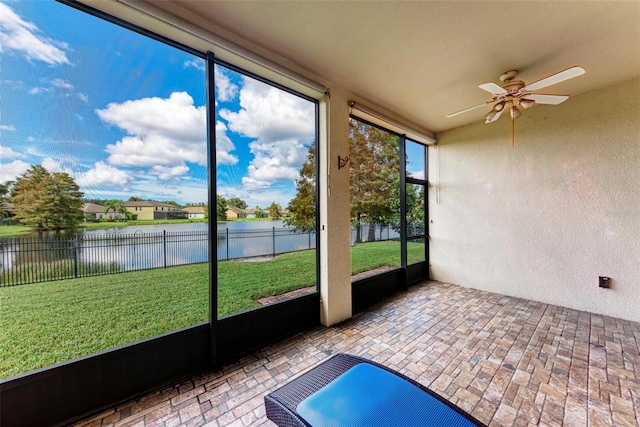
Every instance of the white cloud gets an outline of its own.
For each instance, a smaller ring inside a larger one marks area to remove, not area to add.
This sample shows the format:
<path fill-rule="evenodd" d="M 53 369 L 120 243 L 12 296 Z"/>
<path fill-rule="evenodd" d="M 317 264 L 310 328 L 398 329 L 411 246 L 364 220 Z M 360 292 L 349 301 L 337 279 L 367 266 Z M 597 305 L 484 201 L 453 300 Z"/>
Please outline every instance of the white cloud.
<path fill-rule="evenodd" d="M 296 140 L 286 140 L 273 143 L 262 143 L 255 141 L 249 144 L 250 151 L 254 154 L 254 158 L 251 162 L 247 169 L 248 175 L 242 178 L 242 182 L 247 189 L 251 189 L 266 188 L 276 181 L 287 180 L 293 181 L 299 177 L 299 170 L 308 151 L 309 150 Z"/>
<path fill-rule="evenodd" d="M 240 91 L 240 111 L 234 112 L 224 108 L 219 114 L 228 122 L 228 130 L 256 139 L 248 145 L 254 157 L 248 168 L 247 175 L 241 179 L 246 189 L 262 189 L 267 188 L 277 181 L 294 180 L 299 176 L 299 171 L 308 151 L 307 145 L 313 141 L 315 133 L 315 109 L 313 104 L 303 99 L 253 79 L 245 78 L 244 85 Z"/>
<path fill-rule="evenodd" d="M 73 176 L 73 172 L 71 168 L 65 166 L 58 161 L 50 157 L 46 157 L 41 160 L 41 165 L 50 172 L 65 172 L 72 176 Z"/>
<path fill-rule="evenodd" d="M 206 144 L 206 106 L 195 107 L 193 98 L 187 92 L 174 92 L 167 99 L 155 97 L 109 104 L 106 108 L 96 111 L 101 120 L 108 124 L 112 124 L 126 131 L 127 135 L 114 144 L 108 144 L 106 150 L 110 155 L 108 160 L 112 165 L 135 166 L 151 166 L 160 165 L 169 167 L 182 165 L 186 162 L 193 162 L 203 166 L 207 165 Z"/>
<path fill-rule="evenodd" d="M 0 183 L 4 183 L 8 181 L 15 181 L 17 177 L 21 175 L 29 169 L 31 165 L 27 163 L 20 160 L 16 160 L 7 164 L 3 164 L 0 170 Z"/>
<path fill-rule="evenodd" d="M 38 34 L 39 30 L 35 24 L 25 21 L 8 6 L 4 3 L 0 3 L 0 27 L 3 29 L 0 32 L 0 52 L 4 52 L 7 50 L 13 50 L 23 53 L 30 60 L 37 60 L 42 61 L 51 65 L 70 63 L 67 58 L 65 52 L 58 47 L 67 48 L 66 44 L 49 39 Z"/>
<path fill-rule="evenodd" d="M 51 85 L 62 89 L 71 90 L 75 87 L 74 86 L 68 82 L 64 80 L 58 78 L 51 80 Z"/>
<path fill-rule="evenodd" d="M 216 99 L 217 99 L 223 102 L 229 101 L 235 98 L 238 92 L 238 86 L 232 83 L 228 76 L 216 65 L 214 68 L 214 77 L 216 89 Z"/>
<path fill-rule="evenodd" d="M 184 67 L 186 68 L 191 67 L 196 68 L 196 69 L 201 71 L 205 71 L 206 67 L 205 66 L 205 61 L 200 59 L 196 59 L 192 60 L 189 60 L 184 63 Z"/>
<path fill-rule="evenodd" d="M 235 146 L 226 133 L 227 129 L 226 125 L 223 122 L 219 121 L 216 124 L 215 133 L 216 131 L 216 161 L 218 165 L 224 164 L 231 165 L 236 164 L 238 160 L 237 156 L 229 153 L 234 150 Z"/>
<path fill-rule="evenodd" d="M 88 170 L 88 171 L 76 174 L 75 181 L 82 187 L 99 187 L 111 185 L 114 185 L 122 187 L 126 189 L 133 182 L 134 178 L 130 176 L 124 171 L 118 169 L 101 161 L 95 163 L 93 168 Z"/>
<path fill-rule="evenodd" d="M 171 185 L 164 181 L 159 180 L 155 176 L 146 178 L 142 177 L 133 184 L 127 197 L 134 194 L 144 198 L 159 200 L 175 200 L 184 203 L 191 202 L 198 203 L 207 201 L 207 190 L 208 186 L 206 180 L 182 180 L 179 186 Z"/>
<path fill-rule="evenodd" d="M 0 131 L 14 131 L 17 129 L 12 125 L 0 125 Z"/>
<path fill-rule="evenodd" d="M 77 96 L 81 101 L 88 102 L 88 95 L 84 93 L 74 93 L 74 85 L 65 80 L 57 78 L 51 80 L 43 79 L 42 80 L 43 85 L 30 88 L 28 93 L 32 95 L 55 92 L 67 98 Z"/>
<path fill-rule="evenodd" d="M 158 177 L 161 181 L 165 181 L 169 180 L 173 178 L 180 177 L 185 175 L 189 172 L 189 168 L 185 165 L 180 165 L 172 167 L 168 167 L 156 165 L 151 168 L 150 174 L 159 176 Z"/>
<path fill-rule="evenodd" d="M 5 87 L 12 88 L 18 90 L 23 89 L 25 86 L 23 81 L 19 80 L 6 80 L 2 81 L 2 83 Z"/>
<path fill-rule="evenodd" d="M 425 175 L 424 170 L 420 170 L 418 171 L 407 171 L 407 174 L 416 179 L 425 179 Z"/>
<path fill-rule="evenodd" d="M 4 146 L 0 145 L 0 159 L 5 159 L 14 158 L 19 156 L 19 153 L 18 153 L 14 151 L 9 147 Z"/>
<path fill-rule="evenodd" d="M 230 130 L 244 135 L 248 137 L 259 139 L 262 143 L 293 139 L 309 143 L 314 138 L 315 130 L 315 109 L 312 103 L 301 98 L 251 78 L 245 78 L 243 87 L 240 92 L 240 111 L 233 112 L 223 108 L 220 112 L 221 117 L 227 121 Z"/>

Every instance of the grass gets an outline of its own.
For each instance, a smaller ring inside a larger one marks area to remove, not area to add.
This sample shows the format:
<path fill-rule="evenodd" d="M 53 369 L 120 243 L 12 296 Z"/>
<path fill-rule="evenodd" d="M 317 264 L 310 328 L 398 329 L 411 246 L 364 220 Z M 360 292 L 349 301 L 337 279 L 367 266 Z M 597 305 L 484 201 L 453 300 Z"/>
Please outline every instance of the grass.
<path fill-rule="evenodd" d="M 207 263 L 124 273 L 0 288 L 0 378 L 6 377 L 79 357 L 199 323 L 209 320 L 209 267 Z M 315 250 L 285 254 L 264 262 L 223 261 L 218 264 L 219 316 L 224 316 L 258 306 L 257 299 L 268 295 L 276 295 L 315 284 Z M 383 266 L 399 266 L 399 242 L 389 241 L 357 245 L 352 248 L 352 274 Z M 409 244 L 410 261 L 420 260 L 424 245 Z"/>
<path fill-rule="evenodd" d="M 20 225 L 6 225 L 4 226 L 0 226 L 0 237 L 28 237 L 30 234 L 31 227 Z"/>
<path fill-rule="evenodd" d="M 0 289 L 0 377 L 5 377 L 78 357 L 205 321 L 209 318 L 208 307 L 208 275 L 209 269 L 207 264 L 193 264 L 167 269 L 161 269 L 8 287 Z"/>
<path fill-rule="evenodd" d="M 72 260 L 57 260 L 46 262 L 21 263 L 21 268 L 10 270 L 6 276 L 0 275 L 0 285 L 18 285 L 62 279 L 73 279 L 75 275 L 75 269 Z M 79 261 L 77 267 L 79 273 L 78 276 L 86 277 L 88 276 L 113 274 L 121 272 L 121 267 L 117 262 L 99 263 L 94 263 Z"/>

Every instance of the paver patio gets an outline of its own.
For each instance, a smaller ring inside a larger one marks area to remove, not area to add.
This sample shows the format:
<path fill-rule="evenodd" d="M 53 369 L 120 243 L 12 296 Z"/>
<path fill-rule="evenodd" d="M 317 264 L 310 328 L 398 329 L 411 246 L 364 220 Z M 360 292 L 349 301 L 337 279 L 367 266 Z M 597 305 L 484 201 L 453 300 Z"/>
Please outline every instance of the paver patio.
<path fill-rule="evenodd" d="M 438 282 L 424 282 L 411 288 L 335 327 L 318 327 L 264 349 L 218 371 L 202 374 L 184 382 L 117 406 L 81 422 L 75 426 L 273 426 L 265 416 L 263 396 L 334 353 L 345 352 L 362 356 L 384 364 L 422 383 L 490 426 L 638 426 L 640 422 L 640 323 L 579 311 L 524 299 L 505 296 Z"/>

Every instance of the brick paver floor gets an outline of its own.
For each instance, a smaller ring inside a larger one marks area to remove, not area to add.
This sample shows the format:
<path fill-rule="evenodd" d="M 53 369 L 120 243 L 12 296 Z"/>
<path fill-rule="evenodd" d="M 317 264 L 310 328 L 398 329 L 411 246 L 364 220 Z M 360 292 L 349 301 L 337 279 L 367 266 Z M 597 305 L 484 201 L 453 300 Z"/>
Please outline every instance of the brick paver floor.
<path fill-rule="evenodd" d="M 624 320 L 437 282 L 427 282 L 413 287 L 335 327 L 319 327 L 269 347 L 220 370 L 199 376 L 111 409 L 76 426 L 274 426 L 265 416 L 263 396 L 334 353 L 345 352 L 363 356 L 384 364 L 422 383 L 490 426 L 638 426 L 640 422 L 640 324 Z"/>

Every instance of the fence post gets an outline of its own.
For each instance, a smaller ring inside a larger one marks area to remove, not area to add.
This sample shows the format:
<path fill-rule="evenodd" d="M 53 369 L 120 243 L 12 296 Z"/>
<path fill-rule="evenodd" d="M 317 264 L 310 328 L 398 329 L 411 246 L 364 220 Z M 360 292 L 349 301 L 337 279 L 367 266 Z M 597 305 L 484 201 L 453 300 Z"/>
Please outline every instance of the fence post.
<path fill-rule="evenodd" d="M 226 228 L 226 259 L 228 260 L 230 259 L 229 250 L 229 230 L 230 229 Z"/>
<path fill-rule="evenodd" d="M 311 249 L 311 231 L 309 231 L 308 234 L 308 248 Z"/>
<path fill-rule="evenodd" d="M 273 255 L 274 257 L 276 254 L 275 236 L 275 227 L 272 227 L 272 243 L 273 251 L 272 249 Z"/>
<path fill-rule="evenodd" d="M 163 259 L 164 263 L 163 267 L 166 268 L 167 266 L 167 249 L 166 234 L 166 230 L 163 230 Z"/>
<path fill-rule="evenodd" d="M 73 233 L 73 246 L 74 266 L 74 278 L 78 278 L 78 246 L 77 233 Z"/>

